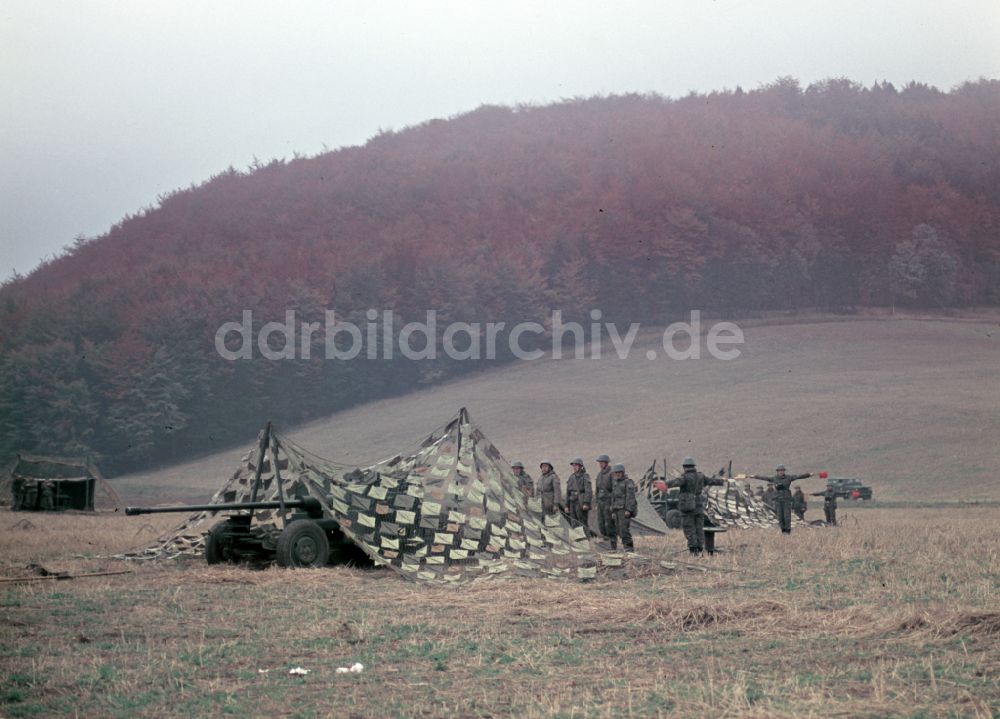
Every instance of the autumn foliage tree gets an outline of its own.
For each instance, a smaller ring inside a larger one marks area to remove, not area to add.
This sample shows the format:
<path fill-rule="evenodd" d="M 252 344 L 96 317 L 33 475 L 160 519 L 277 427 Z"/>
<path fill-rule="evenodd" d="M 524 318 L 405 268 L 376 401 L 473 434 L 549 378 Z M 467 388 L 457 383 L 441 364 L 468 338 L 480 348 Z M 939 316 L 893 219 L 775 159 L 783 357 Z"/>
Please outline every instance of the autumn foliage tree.
<path fill-rule="evenodd" d="M 364 327 L 369 309 L 393 310 L 398 324 L 422 320 L 427 309 L 439 310 L 439 322 L 545 322 L 554 308 L 580 322 L 600 308 L 606 321 L 665 323 L 694 307 L 720 316 L 808 306 L 832 309 L 895 303 L 934 308 L 1000 301 L 1000 81 L 982 80 L 945 92 L 920 84 L 863 86 L 842 78 L 803 87 L 791 77 L 764 87 L 670 98 L 634 95 L 574 99 L 548 106 L 482 107 L 470 113 L 376 136 L 363 146 L 221 172 L 206 183 L 161 197 L 157 207 L 125 218 L 102 237 L 77 241 L 60 257 L 0 287 L 0 461 L 19 450 L 99 455 L 107 467 L 120 471 L 215 448 L 251 435 L 264 419 L 290 424 L 480 367 L 482 363 L 393 359 L 325 361 L 322 336 L 312 338 L 310 356 L 282 361 L 226 361 L 215 351 L 215 330 L 251 309 L 254 333 L 294 309 L 298 321 L 322 322 L 328 309 L 344 320 Z"/>

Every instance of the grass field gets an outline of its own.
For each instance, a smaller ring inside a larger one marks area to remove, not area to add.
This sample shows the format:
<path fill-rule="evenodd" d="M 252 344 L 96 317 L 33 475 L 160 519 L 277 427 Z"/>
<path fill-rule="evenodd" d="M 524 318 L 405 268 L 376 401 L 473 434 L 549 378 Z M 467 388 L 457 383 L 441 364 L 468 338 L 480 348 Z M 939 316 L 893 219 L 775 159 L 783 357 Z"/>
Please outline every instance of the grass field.
<path fill-rule="evenodd" d="M 841 527 L 798 530 L 789 537 L 763 530 L 728 532 L 720 541 L 726 553 L 687 562 L 680 533 L 639 541 L 639 552 L 681 563 L 674 574 L 578 583 L 532 580 L 489 581 L 456 588 L 420 587 L 384 570 L 255 570 L 190 563 L 127 563 L 94 557 L 148 542 L 177 518 L 67 515 L 44 517 L 0 512 L 0 574 L 5 579 L 30 577 L 29 561 L 70 573 L 133 570 L 126 575 L 0 584 L 0 716 L 162 717 L 241 716 L 350 717 L 654 717 L 659 716 L 1000 717 L 1000 508 L 992 507 L 841 510 Z M 334 669 L 357 661 L 366 665 L 362 674 L 337 674 Z M 304 677 L 287 674 L 296 665 L 310 670 Z"/>
<path fill-rule="evenodd" d="M 659 346 L 662 333 L 654 329 L 641 335 L 628 359 L 618 359 L 607 345 L 601 359 L 520 361 L 396 398 L 372 403 L 287 432 L 292 438 L 321 456 L 363 466 L 414 446 L 464 406 L 508 460 L 521 459 L 530 467 L 551 456 L 563 475 L 570 457 L 608 453 L 637 476 L 656 458 L 667 457 L 674 464 L 692 454 L 704 470 L 713 472 L 732 458 L 735 471 L 768 472 L 780 461 L 795 472 L 825 470 L 836 476 L 859 476 L 874 487 L 877 500 L 1000 500 L 1000 378 L 1000 316 L 995 314 L 964 318 L 814 318 L 794 324 L 746 326 L 742 355 L 734 361 L 692 360 L 647 359 L 646 352 Z M 205 500 L 228 478 L 254 439 L 248 436 L 246 445 L 204 458 L 115 480 L 123 496 L 138 503 L 169 499 Z M 821 480 L 804 482 L 806 491 L 819 491 Z"/>

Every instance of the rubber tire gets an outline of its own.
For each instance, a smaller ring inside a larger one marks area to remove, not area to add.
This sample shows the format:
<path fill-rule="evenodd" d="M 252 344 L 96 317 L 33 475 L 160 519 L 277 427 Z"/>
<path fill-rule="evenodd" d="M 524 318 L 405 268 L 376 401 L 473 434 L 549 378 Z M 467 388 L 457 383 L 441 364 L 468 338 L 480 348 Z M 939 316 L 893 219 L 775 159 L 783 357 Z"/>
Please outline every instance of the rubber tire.
<path fill-rule="evenodd" d="M 666 512 L 665 523 L 668 528 L 673 529 L 681 529 L 683 525 L 682 513 L 676 509 L 672 509 Z"/>
<path fill-rule="evenodd" d="M 318 567 L 324 567 L 328 562 L 330 552 L 329 543 L 326 532 L 313 521 L 306 519 L 289 522 L 278 537 L 276 557 L 279 566 L 293 568 Z"/>
<path fill-rule="evenodd" d="M 207 564 L 211 565 L 225 563 L 229 561 L 225 548 L 225 542 L 220 536 L 228 530 L 229 524 L 229 520 L 224 520 L 211 528 L 206 537 L 204 550 L 204 554 Z"/>

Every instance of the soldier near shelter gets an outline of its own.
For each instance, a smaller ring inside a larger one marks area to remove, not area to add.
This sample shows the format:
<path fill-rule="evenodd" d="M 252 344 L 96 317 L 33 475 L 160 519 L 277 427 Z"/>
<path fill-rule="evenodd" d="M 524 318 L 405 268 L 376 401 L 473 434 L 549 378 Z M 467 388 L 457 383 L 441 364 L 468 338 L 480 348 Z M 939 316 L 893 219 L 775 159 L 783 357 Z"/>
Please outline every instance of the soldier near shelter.
<path fill-rule="evenodd" d="M 542 502 L 543 513 L 551 515 L 559 511 L 563 510 L 561 486 L 560 480 L 549 460 L 544 460 L 540 463 L 541 475 L 536 486 L 536 491 Z"/>
<path fill-rule="evenodd" d="M 517 487 L 527 499 L 534 496 L 534 483 L 532 478 L 529 474 L 525 472 L 523 463 L 516 459 L 511 465 L 512 470 L 517 480 Z"/>
<path fill-rule="evenodd" d="M 779 464 L 775 470 L 775 477 L 766 477 L 751 475 L 752 479 L 767 481 L 774 487 L 774 509 L 779 521 L 779 525 L 783 533 L 791 533 L 792 496 L 791 489 L 791 482 L 811 477 L 811 472 L 797 475 L 787 475 L 784 464 Z"/>
<path fill-rule="evenodd" d="M 591 479 L 584 468 L 582 458 L 573 458 L 570 463 L 573 472 L 568 478 L 566 484 L 566 507 L 568 516 L 571 522 L 577 526 L 588 527 L 588 516 L 593 499 Z"/>
<path fill-rule="evenodd" d="M 804 520 L 804 516 L 807 509 L 807 501 L 802 491 L 801 487 L 796 487 L 795 491 L 792 497 L 792 511 L 797 515 L 800 520 Z"/>
<path fill-rule="evenodd" d="M 824 499 L 824 512 L 826 524 L 836 526 L 837 522 L 836 518 L 837 500 L 837 495 L 833 487 L 832 483 L 828 482 L 825 491 L 813 493 L 810 496 L 822 496 Z"/>
<path fill-rule="evenodd" d="M 683 530 L 687 541 L 689 553 L 697 555 L 704 551 L 705 543 L 704 522 L 705 516 L 704 512 L 705 506 L 703 492 L 707 485 L 725 485 L 725 479 L 718 477 L 707 477 L 697 470 L 693 459 L 687 456 L 683 461 L 683 475 L 665 483 L 668 488 L 675 487 L 679 488 L 677 509 L 681 513 Z"/>
<path fill-rule="evenodd" d="M 25 478 L 20 475 L 15 475 L 12 481 L 12 511 L 20 511 L 24 504 L 24 498 Z"/>
<path fill-rule="evenodd" d="M 613 465 L 609 505 L 612 518 L 613 530 L 609 540 L 613 549 L 617 549 L 617 543 L 620 539 L 625 550 L 630 551 L 634 549 L 633 539 L 630 529 L 631 519 L 637 512 L 636 486 L 633 480 L 626 475 L 625 468 L 622 464 Z"/>
<path fill-rule="evenodd" d="M 54 511 L 55 507 L 55 484 L 50 480 L 41 481 L 40 489 L 39 506 L 40 511 Z"/>
<path fill-rule="evenodd" d="M 600 469 L 595 479 L 596 506 L 598 514 L 598 529 L 601 535 L 605 537 L 614 536 L 614 527 L 610 504 L 610 499 L 612 484 L 612 471 L 608 454 L 603 454 L 598 456 L 596 460 Z"/>

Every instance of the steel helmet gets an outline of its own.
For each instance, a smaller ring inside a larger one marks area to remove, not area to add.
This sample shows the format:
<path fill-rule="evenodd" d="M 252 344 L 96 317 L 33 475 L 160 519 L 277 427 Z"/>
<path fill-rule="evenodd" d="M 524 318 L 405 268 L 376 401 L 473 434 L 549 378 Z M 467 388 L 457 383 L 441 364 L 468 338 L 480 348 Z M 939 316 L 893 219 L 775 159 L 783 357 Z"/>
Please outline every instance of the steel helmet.
<path fill-rule="evenodd" d="M 684 457 L 682 464 L 683 467 L 694 467 L 696 466 L 694 458 L 689 457 Z"/>
<path fill-rule="evenodd" d="M 524 468 L 524 464 L 519 460 L 515 460 L 511 465 L 512 468 Z"/>
<path fill-rule="evenodd" d="M 778 471 L 785 471 L 786 467 L 782 464 L 778 464 L 775 469 L 776 473 Z"/>
<path fill-rule="evenodd" d="M 543 465 L 547 465 L 551 468 L 555 467 L 554 466 L 551 461 L 551 460 L 546 459 L 541 461 L 539 465 L 540 467 Z"/>
<path fill-rule="evenodd" d="M 612 469 L 613 472 L 625 472 L 625 466 L 622 464 L 615 464 Z"/>
<path fill-rule="evenodd" d="M 595 461 L 600 462 L 605 462 L 609 464 L 610 460 L 609 456 L 605 454 L 602 454 L 597 457 Z"/>
<path fill-rule="evenodd" d="M 572 465 L 578 465 L 582 466 L 583 465 L 583 461 L 581 458 L 577 457 L 570 460 L 569 464 Z"/>

